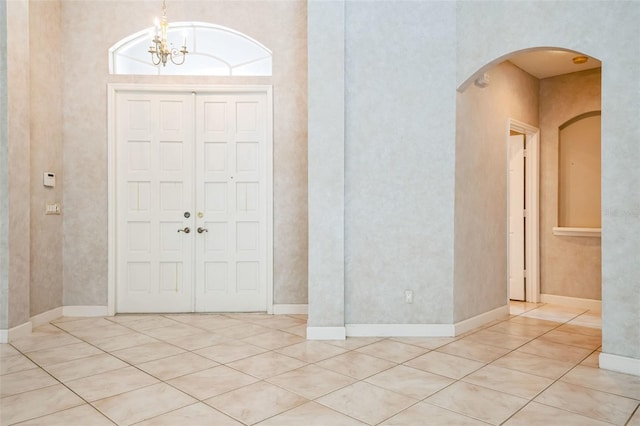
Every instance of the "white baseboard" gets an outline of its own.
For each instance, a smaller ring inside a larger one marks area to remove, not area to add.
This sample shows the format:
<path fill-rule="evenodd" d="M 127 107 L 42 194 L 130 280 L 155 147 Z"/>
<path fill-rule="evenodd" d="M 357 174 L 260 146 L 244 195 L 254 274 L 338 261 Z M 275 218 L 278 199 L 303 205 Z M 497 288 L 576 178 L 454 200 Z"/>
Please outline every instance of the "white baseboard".
<path fill-rule="evenodd" d="M 346 324 L 346 335 L 350 337 L 450 337 L 454 336 L 454 326 L 449 324 Z"/>
<path fill-rule="evenodd" d="M 346 332 L 345 327 L 307 327 L 306 335 L 308 340 L 345 340 L 346 336 Z"/>
<path fill-rule="evenodd" d="M 30 335 L 32 331 L 32 325 L 31 321 L 29 321 L 20 325 L 7 330 L 0 330 L 0 343 L 8 343 L 12 341 L 22 337 L 26 337 Z"/>
<path fill-rule="evenodd" d="M 63 306 L 63 315 L 66 317 L 92 317 L 109 316 L 108 310 L 108 306 Z"/>
<path fill-rule="evenodd" d="M 50 322 L 59 318 L 63 316 L 63 307 L 58 307 L 34 316 L 30 318 L 31 324 L 32 324 L 32 328 L 36 328 L 43 325 L 50 323 Z"/>
<path fill-rule="evenodd" d="M 640 376 L 640 359 L 631 358 L 612 354 L 604 353 L 604 352 L 599 355 L 599 367 L 603 369 L 610 370 L 631 375 Z"/>
<path fill-rule="evenodd" d="M 290 315 L 297 314 L 308 315 L 308 304 L 273 304 L 273 314 L 280 315 Z"/>
<path fill-rule="evenodd" d="M 453 324 L 455 336 L 465 333 L 493 321 L 501 319 L 507 319 L 509 315 L 509 305 L 505 305 L 500 307 L 465 320 Z"/>
<path fill-rule="evenodd" d="M 540 294 L 540 301 L 544 303 L 555 304 L 565 306 L 591 310 L 598 311 L 602 311 L 602 304 L 601 300 L 578 298 L 547 294 Z"/>

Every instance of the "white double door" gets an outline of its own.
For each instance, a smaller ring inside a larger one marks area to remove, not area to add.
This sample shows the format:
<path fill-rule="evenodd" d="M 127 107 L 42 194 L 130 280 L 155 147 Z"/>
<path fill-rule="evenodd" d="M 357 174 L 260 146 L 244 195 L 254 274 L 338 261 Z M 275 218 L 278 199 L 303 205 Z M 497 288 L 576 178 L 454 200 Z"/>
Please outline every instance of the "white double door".
<path fill-rule="evenodd" d="M 115 113 L 117 195 L 116 252 L 117 312 L 215 312 L 266 311 L 269 264 L 269 225 L 270 187 L 268 162 L 271 157 L 266 93 L 202 93 L 116 92 Z"/>

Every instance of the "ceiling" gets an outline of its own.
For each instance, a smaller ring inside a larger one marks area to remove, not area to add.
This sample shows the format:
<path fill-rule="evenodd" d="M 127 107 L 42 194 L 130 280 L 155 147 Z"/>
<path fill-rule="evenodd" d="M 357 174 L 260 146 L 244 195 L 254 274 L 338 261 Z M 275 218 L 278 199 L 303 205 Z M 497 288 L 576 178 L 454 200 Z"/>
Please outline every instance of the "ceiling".
<path fill-rule="evenodd" d="M 540 79 L 601 67 L 601 61 L 591 57 L 585 63 L 577 65 L 573 63 L 573 58 L 577 56 L 582 56 L 582 54 L 573 51 L 559 50 L 550 50 L 539 50 L 520 53 L 507 59 L 512 63 L 528 73 Z"/>

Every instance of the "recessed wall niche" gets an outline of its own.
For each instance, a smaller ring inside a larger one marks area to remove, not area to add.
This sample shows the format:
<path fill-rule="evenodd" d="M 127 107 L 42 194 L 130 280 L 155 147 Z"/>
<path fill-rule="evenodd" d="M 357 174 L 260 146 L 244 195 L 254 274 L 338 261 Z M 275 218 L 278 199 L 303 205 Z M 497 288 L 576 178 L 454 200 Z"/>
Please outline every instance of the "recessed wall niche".
<path fill-rule="evenodd" d="M 601 111 L 592 111 L 575 117 L 560 126 L 559 130 L 558 211 L 558 227 L 567 228 L 601 228 Z"/>

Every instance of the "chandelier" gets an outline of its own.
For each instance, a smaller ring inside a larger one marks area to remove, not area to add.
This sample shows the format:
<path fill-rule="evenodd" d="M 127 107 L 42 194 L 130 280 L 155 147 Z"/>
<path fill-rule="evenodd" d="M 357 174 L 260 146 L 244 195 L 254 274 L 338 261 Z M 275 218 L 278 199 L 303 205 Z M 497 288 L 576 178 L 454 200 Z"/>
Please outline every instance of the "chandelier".
<path fill-rule="evenodd" d="M 161 64 L 165 67 L 168 59 L 176 65 L 182 65 L 185 61 L 186 55 L 188 52 L 186 46 L 186 36 L 184 37 L 183 44 L 180 50 L 167 44 L 167 35 L 168 23 L 166 15 L 166 0 L 163 0 L 162 13 L 162 17 L 161 21 L 155 20 L 155 34 L 152 40 L 152 44 L 149 48 L 148 52 L 151 54 L 152 62 L 155 66 Z M 157 32 L 159 28 L 160 33 Z"/>

